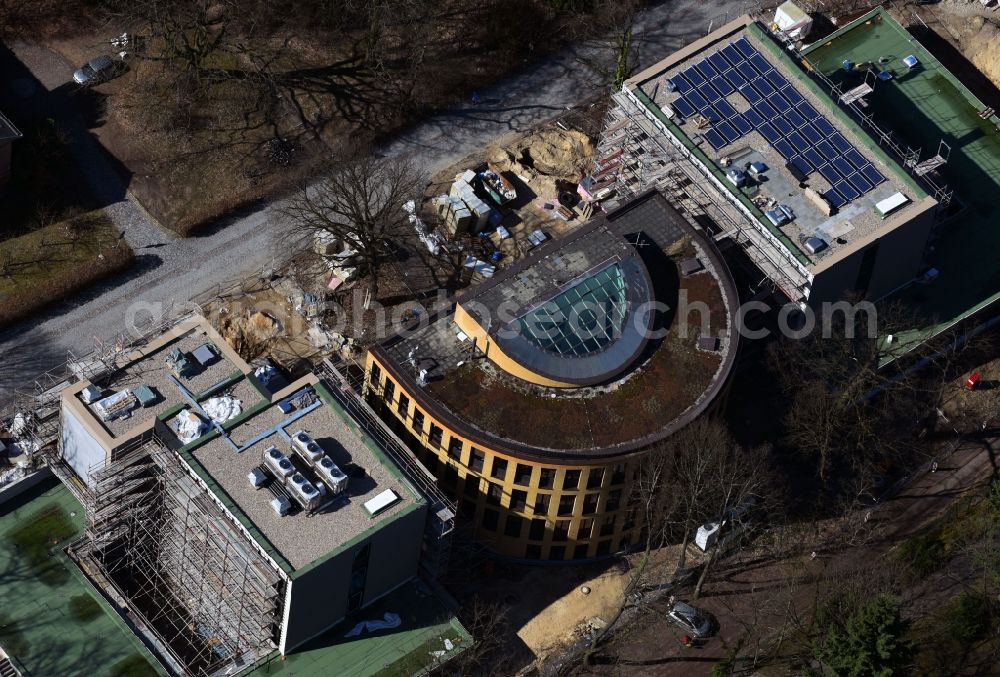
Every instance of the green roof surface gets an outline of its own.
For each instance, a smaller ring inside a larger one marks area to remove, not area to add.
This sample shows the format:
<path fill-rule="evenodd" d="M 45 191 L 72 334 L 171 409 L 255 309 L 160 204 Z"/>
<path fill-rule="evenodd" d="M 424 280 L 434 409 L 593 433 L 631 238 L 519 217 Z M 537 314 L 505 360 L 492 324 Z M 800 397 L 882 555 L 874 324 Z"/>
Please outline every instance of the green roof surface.
<path fill-rule="evenodd" d="M 166 675 L 157 662 L 63 551 L 68 544 L 78 538 L 84 529 L 84 510 L 67 489 L 52 478 L 0 506 L 0 644 L 27 675 L 47 676 L 106 675 Z"/>
<path fill-rule="evenodd" d="M 448 603 L 419 580 L 413 580 L 378 600 L 347 620 L 286 656 L 283 661 L 276 652 L 248 672 L 241 673 L 241 677 L 285 676 L 290 677 L 327 677 L 333 675 L 348 677 L 366 677 L 372 675 L 399 677 L 422 674 L 440 662 L 431 652 L 445 650 L 444 639 L 450 640 L 454 648 L 446 653 L 442 659 L 450 659 L 472 646 L 472 638 L 454 615 Z M 397 628 L 362 633 L 353 639 L 345 636 L 359 621 L 381 619 L 386 612 L 399 614 L 402 623 Z"/>
<path fill-rule="evenodd" d="M 839 83 L 848 77 L 841 66 L 845 59 L 856 63 L 885 61 L 882 67 L 893 74 L 892 80 L 876 83 L 875 91 L 866 98 L 875 121 L 891 130 L 909 146 L 923 149 L 922 159 L 933 156 L 942 138 L 951 146 L 951 157 L 939 172 L 966 209 L 942 225 L 941 237 L 928 261 L 941 272 L 938 280 L 931 284 L 913 284 L 893 296 L 923 311 L 928 322 L 914 331 L 911 338 L 926 338 L 1000 300 L 1000 226 L 1000 133 L 996 114 L 985 120 L 978 114 L 987 107 L 905 29 L 880 7 L 802 52 L 812 66 Z M 920 65 L 910 70 L 901 62 L 908 55 L 916 56 Z"/>

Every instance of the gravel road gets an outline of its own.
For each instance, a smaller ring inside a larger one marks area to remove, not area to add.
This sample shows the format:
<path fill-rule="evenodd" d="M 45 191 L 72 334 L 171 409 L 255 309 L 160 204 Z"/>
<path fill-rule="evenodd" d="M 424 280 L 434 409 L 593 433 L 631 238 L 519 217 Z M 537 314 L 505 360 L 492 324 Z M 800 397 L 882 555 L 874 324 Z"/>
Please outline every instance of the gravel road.
<path fill-rule="evenodd" d="M 0 330 L 0 399 L 41 372 L 65 362 L 67 349 L 84 354 L 93 348 L 95 337 L 107 337 L 125 329 L 127 317 L 144 315 L 135 309 L 147 309 L 154 313 L 228 281 L 246 276 L 269 265 L 281 252 L 285 229 L 273 205 L 209 230 L 203 236 L 181 239 L 153 225 L 141 210 L 125 196 L 125 190 L 73 110 L 59 110 L 60 123 L 71 131 L 74 149 L 90 181 L 138 257 L 138 264 L 130 271 L 80 295 L 29 322 Z M 593 53 L 593 47 L 574 45 L 483 92 L 480 105 L 454 108 L 427 119 L 384 147 L 386 155 L 410 155 L 432 175 L 478 148 L 510 133 L 522 131 L 558 114 L 567 107 L 590 98 L 599 84 L 580 59 Z M 709 3 L 692 0 L 672 0 L 654 4 L 638 18 L 635 34 L 640 48 L 640 64 L 648 65 L 706 33 L 712 20 L 717 27 L 727 11 L 732 19 L 742 12 L 743 4 L 731 0 Z M 11 47 L 46 90 L 63 87 L 73 69 L 61 56 L 37 45 L 19 44 Z"/>

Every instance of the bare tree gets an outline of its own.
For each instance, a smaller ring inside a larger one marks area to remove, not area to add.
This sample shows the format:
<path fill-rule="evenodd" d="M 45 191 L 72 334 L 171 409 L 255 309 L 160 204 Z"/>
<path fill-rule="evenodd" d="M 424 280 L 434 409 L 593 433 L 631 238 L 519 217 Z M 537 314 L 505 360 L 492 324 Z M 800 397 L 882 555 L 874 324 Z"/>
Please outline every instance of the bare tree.
<path fill-rule="evenodd" d="M 362 273 L 369 279 L 371 291 L 370 300 L 377 299 L 380 285 L 379 262 L 392 254 L 412 228 L 408 215 L 403 208 L 406 202 L 420 195 L 423 183 L 420 174 L 410 161 L 400 158 L 379 158 L 356 151 L 350 159 L 334 161 L 317 181 L 300 189 L 282 208 L 291 221 L 293 231 L 310 238 L 321 235 L 341 243 L 354 252 Z"/>
<path fill-rule="evenodd" d="M 581 61 L 615 89 L 620 88 L 623 82 L 634 73 L 638 65 L 639 47 L 634 35 L 634 24 L 636 15 L 641 3 L 636 0 L 600 0 L 585 17 L 585 24 L 582 30 L 587 36 L 597 33 L 600 37 L 583 41 L 589 48 L 587 56 L 581 57 Z"/>

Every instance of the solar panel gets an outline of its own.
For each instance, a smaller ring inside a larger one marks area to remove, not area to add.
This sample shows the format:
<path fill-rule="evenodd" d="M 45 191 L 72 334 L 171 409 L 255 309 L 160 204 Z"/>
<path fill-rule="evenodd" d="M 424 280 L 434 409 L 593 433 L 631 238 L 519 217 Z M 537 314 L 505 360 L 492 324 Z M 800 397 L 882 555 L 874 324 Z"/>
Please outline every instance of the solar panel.
<path fill-rule="evenodd" d="M 723 96 L 727 96 L 733 93 L 735 90 L 734 86 L 725 78 L 725 73 L 712 80 L 713 85 Z"/>
<path fill-rule="evenodd" d="M 726 145 L 726 141 L 718 132 L 713 129 L 710 129 L 704 133 L 704 137 L 713 148 L 717 151 Z"/>
<path fill-rule="evenodd" d="M 846 176 L 850 175 L 854 170 L 850 163 L 844 159 L 840 157 L 833 159 L 832 163 L 837 170 L 843 175 Z"/>
<path fill-rule="evenodd" d="M 706 60 L 702 60 L 696 64 L 696 67 L 701 74 L 708 80 L 718 75 L 718 71 Z"/>
<path fill-rule="evenodd" d="M 777 92 L 764 78 L 758 78 L 752 82 L 753 86 L 765 99 L 770 100 L 772 96 Z"/>
<path fill-rule="evenodd" d="M 796 106 L 804 102 L 803 98 L 795 88 L 789 84 L 780 90 L 782 94 L 791 104 Z"/>
<path fill-rule="evenodd" d="M 773 68 L 770 63 L 759 54 L 755 54 L 749 57 L 748 56 L 748 61 L 753 64 L 756 69 L 762 74 L 765 74 L 774 69 Z"/>
<path fill-rule="evenodd" d="M 811 165 L 815 168 L 822 166 L 826 161 L 820 153 L 814 148 L 809 148 L 804 152 L 804 156 L 808 159 Z"/>
<path fill-rule="evenodd" d="M 823 193 L 823 197 L 835 208 L 838 208 L 846 204 L 846 200 L 835 190 L 831 189 Z"/>
<path fill-rule="evenodd" d="M 737 111 L 725 99 L 721 99 L 713 105 L 723 118 L 730 118 L 736 115 Z"/>
<path fill-rule="evenodd" d="M 720 122 L 722 119 L 722 117 L 713 106 L 707 106 L 702 112 L 704 116 L 714 123 Z"/>
<path fill-rule="evenodd" d="M 872 190 L 873 186 L 861 173 L 855 173 L 848 177 L 848 181 L 863 195 Z"/>
<path fill-rule="evenodd" d="M 743 113 L 744 118 L 748 121 L 749 124 L 756 128 L 760 126 L 764 122 L 763 118 L 757 110 L 750 108 Z"/>
<path fill-rule="evenodd" d="M 761 96 L 751 87 L 748 85 L 739 90 L 742 96 L 752 105 L 759 105 L 763 100 Z"/>
<path fill-rule="evenodd" d="M 737 129 L 741 136 L 745 135 L 751 132 L 753 127 L 750 122 L 747 121 L 743 115 L 737 114 L 730 119 L 731 124 Z"/>
<path fill-rule="evenodd" d="M 792 146 L 785 139 L 780 139 L 774 144 L 774 148 L 787 160 L 794 156 L 796 153 Z"/>
<path fill-rule="evenodd" d="M 791 106 L 777 91 L 773 96 L 768 99 L 769 102 L 780 114 L 790 110 Z"/>
<path fill-rule="evenodd" d="M 813 123 L 824 137 L 828 137 L 836 131 L 832 124 L 824 118 L 818 118 Z M 803 113 L 804 117 L 810 119 L 808 116 Z M 798 112 L 802 112 L 801 107 Z"/>
<path fill-rule="evenodd" d="M 673 107 L 683 118 L 691 118 L 695 113 L 694 109 L 682 96 L 671 103 Z"/>
<path fill-rule="evenodd" d="M 734 43 L 734 45 L 744 57 L 748 58 L 758 53 L 755 49 L 746 38 L 741 38 Z"/>
<path fill-rule="evenodd" d="M 781 135 L 774 129 L 770 122 L 763 122 L 758 128 L 761 134 L 768 143 L 773 146 L 780 138 Z"/>
<path fill-rule="evenodd" d="M 868 164 L 859 170 L 865 177 L 869 181 L 876 187 L 884 181 L 885 181 L 885 177 L 871 164 Z"/>
<path fill-rule="evenodd" d="M 831 165 L 827 164 L 817 165 L 817 170 L 832 187 L 841 177 Z"/>
<path fill-rule="evenodd" d="M 761 115 L 767 120 L 772 120 L 777 117 L 777 113 L 771 105 L 765 101 L 761 101 L 754 106 Z"/>
<path fill-rule="evenodd" d="M 749 62 L 741 62 L 735 66 L 736 70 L 746 78 L 749 82 L 760 76 L 755 69 Z"/>
<path fill-rule="evenodd" d="M 678 91 L 682 94 L 686 94 L 694 88 L 687 79 L 680 73 L 678 73 L 671 78 Z"/>
<path fill-rule="evenodd" d="M 747 84 L 747 80 L 737 69 L 733 68 L 723 73 L 724 78 L 734 87 L 738 89 Z"/>
<path fill-rule="evenodd" d="M 714 66 L 717 71 L 722 72 L 730 68 L 731 64 L 728 63 L 721 53 L 717 51 L 707 57 L 709 62 Z"/>
<path fill-rule="evenodd" d="M 831 160 L 834 158 L 839 156 L 839 154 L 833 146 L 828 142 L 824 140 L 820 142 L 817 146 L 818 150 L 827 158 Z"/>
<path fill-rule="evenodd" d="M 860 196 L 860 194 L 850 183 L 845 180 L 840 180 L 834 187 L 838 192 L 845 197 L 847 201 L 853 200 Z"/>
<path fill-rule="evenodd" d="M 722 122 L 715 127 L 722 133 L 726 140 L 731 143 L 737 140 L 741 136 L 734 128 L 734 127 L 727 122 Z"/>
<path fill-rule="evenodd" d="M 709 83 L 707 82 L 699 87 L 699 91 L 705 98 L 708 102 L 713 103 L 721 98 L 721 94 Z"/>
<path fill-rule="evenodd" d="M 721 49 L 720 52 L 730 64 L 734 65 L 745 60 L 745 56 L 740 53 L 731 43 Z"/>
<path fill-rule="evenodd" d="M 819 114 L 813 106 L 807 102 L 804 101 L 796 105 L 797 111 L 807 120 L 815 120 L 818 118 L 822 119 Z"/>
<path fill-rule="evenodd" d="M 708 106 L 708 102 L 704 98 L 698 91 L 691 91 L 686 97 L 695 108 L 699 110 L 704 110 Z"/>
<path fill-rule="evenodd" d="M 810 147 L 807 141 L 797 132 L 793 131 L 787 138 L 790 143 L 801 153 L 808 149 Z"/>
<path fill-rule="evenodd" d="M 705 77 L 692 66 L 683 71 L 683 75 L 695 86 L 699 86 L 705 82 Z"/>
<path fill-rule="evenodd" d="M 771 85 L 777 89 L 784 87 L 788 84 L 788 81 L 781 75 L 776 71 L 773 70 L 766 74 L 767 79 Z"/>
<path fill-rule="evenodd" d="M 810 174 L 813 170 L 811 165 L 803 156 L 797 156 L 793 158 L 792 157 L 791 162 L 802 174 L 806 175 Z"/>
<path fill-rule="evenodd" d="M 808 140 L 811 145 L 817 145 L 823 138 L 812 125 L 807 124 L 799 129 L 800 133 Z"/>
<path fill-rule="evenodd" d="M 859 169 L 864 167 L 868 162 L 855 148 L 851 148 L 846 154 L 846 158 L 850 161 L 853 166 Z"/>
<path fill-rule="evenodd" d="M 831 134 L 830 140 L 835 148 L 842 153 L 846 153 L 853 148 L 840 133 Z"/>
<path fill-rule="evenodd" d="M 786 112 L 784 112 L 784 116 L 794 128 L 802 128 L 805 123 L 805 119 L 794 110 L 789 110 Z"/>
<path fill-rule="evenodd" d="M 783 117 L 774 117 L 771 121 L 772 126 L 776 129 L 781 136 L 785 136 L 792 132 L 792 127 Z"/>

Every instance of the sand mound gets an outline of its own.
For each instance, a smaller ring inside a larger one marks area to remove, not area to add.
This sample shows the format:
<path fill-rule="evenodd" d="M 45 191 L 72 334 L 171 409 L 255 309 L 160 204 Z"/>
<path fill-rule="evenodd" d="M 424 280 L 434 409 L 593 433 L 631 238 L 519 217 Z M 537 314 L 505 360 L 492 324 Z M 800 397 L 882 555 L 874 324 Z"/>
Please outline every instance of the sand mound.
<path fill-rule="evenodd" d="M 496 150 L 489 158 L 501 171 L 508 171 L 527 179 L 534 190 L 543 195 L 555 195 L 558 180 L 575 183 L 581 179 L 595 154 L 594 146 L 586 135 L 576 130 L 565 130 L 555 127 L 550 127 L 527 134 L 510 146 Z"/>

